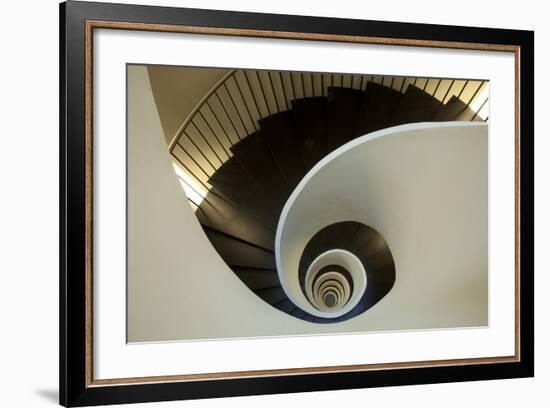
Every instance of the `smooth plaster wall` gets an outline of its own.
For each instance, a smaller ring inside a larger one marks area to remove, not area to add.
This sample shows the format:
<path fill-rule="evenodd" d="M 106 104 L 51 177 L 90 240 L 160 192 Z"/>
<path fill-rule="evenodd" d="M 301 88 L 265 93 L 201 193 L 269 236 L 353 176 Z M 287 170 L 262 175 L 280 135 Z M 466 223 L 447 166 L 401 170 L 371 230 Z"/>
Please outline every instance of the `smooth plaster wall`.
<path fill-rule="evenodd" d="M 204 234 L 174 174 L 156 107 L 146 68 L 130 65 L 128 75 L 128 331 L 128 341 L 142 341 L 241 337 L 324 333 L 389 328 L 429 327 L 433 322 L 433 309 L 429 300 L 420 297 L 418 291 L 402 291 L 409 301 L 402 300 L 394 305 L 407 308 L 409 302 L 418 302 L 414 310 L 422 314 L 403 314 L 401 310 L 397 313 L 391 306 L 385 308 L 386 313 L 376 313 L 376 306 L 369 312 L 349 321 L 328 325 L 319 325 L 296 319 L 269 306 L 253 294 L 224 263 Z M 464 152 L 486 146 L 482 142 L 463 146 Z M 464 286 L 464 292 L 454 292 L 456 298 L 470 299 L 470 294 L 463 296 L 471 288 Z M 484 324 L 486 313 L 481 304 L 481 318 L 467 322 Z M 410 247 L 420 256 L 428 256 L 427 248 Z M 401 150 L 408 155 L 412 154 L 414 142 Z M 435 214 L 437 222 L 449 214 Z M 454 314 L 448 322 L 462 322 Z M 486 248 L 481 240 L 479 252 L 483 254 Z M 441 313 L 437 322 L 446 326 Z M 456 166 L 456 177 L 464 173 Z M 440 173 L 439 182 L 444 185 L 445 178 Z M 415 287 L 420 281 L 408 281 Z M 395 239 L 390 235 L 390 248 Z M 435 294 L 435 298 L 441 298 L 444 294 Z M 408 214 L 414 219 L 412 209 Z M 402 265 L 397 258 L 398 269 Z M 483 285 L 479 290 L 487 291 Z M 429 195 L 426 200 L 434 199 Z"/>
<path fill-rule="evenodd" d="M 283 334 L 307 333 L 312 331 L 312 324 L 303 322 L 279 312 L 256 297 L 229 269 L 210 244 L 196 218 L 174 173 L 153 96 L 146 67 L 130 66 L 128 70 L 128 303 L 128 341 L 169 340 Z"/>
<path fill-rule="evenodd" d="M 171 141 L 184 120 L 201 99 L 210 89 L 228 70 L 209 68 L 204 69 L 193 67 L 187 68 L 185 67 L 173 66 L 149 65 L 147 69 L 149 74 L 152 89 L 167 144 Z"/>
<path fill-rule="evenodd" d="M 327 156 L 306 175 L 287 203 L 279 222 L 277 249 L 279 273 L 286 279 L 285 291 L 309 307 L 301 291 L 296 271 L 305 245 L 318 230 L 332 223 L 351 220 L 361 222 L 377 230 L 385 239 L 392 253 L 396 268 L 396 282 L 389 294 L 367 312 L 351 321 L 353 326 L 379 330 L 445 327 L 483 326 L 488 324 L 488 132 L 486 123 L 449 122 L 411 124 L 384 130 L 356 139 Z"/>

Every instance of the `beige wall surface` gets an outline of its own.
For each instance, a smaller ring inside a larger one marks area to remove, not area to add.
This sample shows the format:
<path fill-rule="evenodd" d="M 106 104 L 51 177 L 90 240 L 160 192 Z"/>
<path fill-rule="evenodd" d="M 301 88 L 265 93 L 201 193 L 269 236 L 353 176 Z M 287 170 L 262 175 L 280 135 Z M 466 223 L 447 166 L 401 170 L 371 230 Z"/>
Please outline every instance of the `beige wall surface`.
<path fill-rule="evenodd" d="M 188 69 L 177 66 L 159 66 L 149 65 L 147 69 L 153 93 L 160 117 L 165 139 L 169 143 L 175 135 L 178 129 L 187 116 L 200 100 L 210 89 L 228 70 L 208 68 L 202 69 L 195 67 Z"/>
<path fill-rule="evenodd" d="M 128 69 L 128 251 L 128 341 L 144 341 L 190 339 L 305 333 L 313 332 L 315 325 L 300 321 L 278 311 L 257 298 L 230 270 L 210 244 L 195 216 L 174 173 L 156 108 L 146 68 L 131 65 Z"/>
<path fill-rule="evenodd" d="M 306 322 L 287 315 L 266 304 L 244 285 L 223 261 L 209 242 L 196 218 L 174 173 L 146 67 L 130 66 L 128 70 L 128 284 L 128 342 L 288 335 L 431 327 L 435 324 L 445 327 L 454 324 L 486 324 L 486 270 L 477 270 L 481 284 L 477 289 L 475 302 L 471 302 L 470 281 L 453 292 L 435 293 L 431 297 L 441 308 L 437 318 L 433 318 L 433 305 L 425 292 L 417 290 L 423 283 L 424 277 L 403 273 L 410 266 L 404 266 L 398 253 L 395 259 L 398 270 L 395 296 L 389 296 L 363 315 L 345 322 L 325 325 Z M 453 173 L 454 187 L 445 186 L 443 173 L 439 172 L 435 180 L 438 188 L 446 188 L 443 197 L 414 193 L 415 200 L 451 204 L 458 199 L 459 189 L 480 193 L 479 204 L 485 211 L 473 209 L 478 227 L 471 223 L 461 226 L 451 222 L 455 235 L 450 243 L 455 246 L 467 242 L 479 267 L 486 261 L 486 202 L 486 172 L 486 136 L 466 138 L 457 155 L 478 152 L 473 158 L 480 173 L 476 175 L 472 166 L 461 180 L 460 156 L 452 162 L 424 151 L 420 158 L 424 161 L 437 157 L 433 164 L 444 165 Z M 429 243 L 422 244 L 419 234 L 411 247 L 398 242 L 399 225 L 387 229 L 389 244 L 401 248 L 407 260 L 426 259 L 430 256 Z M 408 221 L 406 225 L 431 234 L 444 229 L 449 213 L 429 210 L 422 211 L 422 219 Z M 431 267 L 441 274 L 429 275 L 430 279 L 440 280 L 455 269 L 446 269 L 444 257 L 431 258 Z M 380 138 L 376 147 L 378 158 L 392 150 L 396 142 L 390 138 L 389 145 Z M 397 149 L 405 156 L 414 156 L 415 143 L 410 143 Z M 414 189 L 430 187 L 410 181 L 407 192 L 412 194 Z M 400 184 L 397 179 L 402 172 L 397 168 L 391 172 L 396 187 Z M 401 211 L 399 219 L 414 218 L 414 212 Z M 443 224 L 428 229 L 430 217 Z M 433 242 L 437 248 L 447 255 L 451 248 L 441 248 L 441 242 Z M 407 174 L 414 169 L 413 160 L 399 160 L 409 164 Z M 444 312 L 444 304 L 452 306 L 446 321 Z M 444 149 L 446 139 L 442 138 L 435 146 Z M 398 202 L 397 191 L 390 189 L 394 202 Z M 419 148 L 429 149 L 431 144 L 426 141 Z M 430 170 L 427 164 L 420 167 L 421 173 Z M 469 227 L 476 228 L 477 237 L 472 235 Z M 415 208 L 422 208 L 421 201 L 415 201 Z M 474 206 L 475 197 L 467 201 Z M 473 177 L 482 177 L 472 183 Z M 413 309 L 415 313 L 403 313 Z M 461 317 L 465 312 L 467 319 Z"/>

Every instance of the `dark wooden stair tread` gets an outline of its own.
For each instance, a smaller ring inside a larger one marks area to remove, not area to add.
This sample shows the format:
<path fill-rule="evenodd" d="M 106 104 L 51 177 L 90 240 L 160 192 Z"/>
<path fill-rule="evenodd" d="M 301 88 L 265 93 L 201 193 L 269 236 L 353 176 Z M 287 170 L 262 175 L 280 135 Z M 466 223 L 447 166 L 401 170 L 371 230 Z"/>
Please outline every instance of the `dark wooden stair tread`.
<path fill-rule="evenodd" d="M 260 183 L 270 194 L 270 201 L 277 200 L 273 204 L 274 206 L 281 207 L 289 193 L 288 188 L 288 184 L 284 176 L 282 169 L 277 161 L 266 142 L 262 131 L 258 131 L 244 139 L 238 144 L 234 145 L 231 149 L 234 154 L 244 168 L 246 172 L 258 177 L 257 183 Z"/>
<path fill-rule="evenodd" d="M 279 279 L 276 269 L 270 269 L 250 268 L 239 266 L 233 266 L 232 269 L 241 280 L 251 289 L 259 289 L 281 285 Z"/>
<path fill-rule="evenodd" d="M 227 264 L 235 264 L 259 268 L 270 269 L 275 269 L 275 257 L 273 253 L 267 250 L 259 248 L 255 246 L 210 229 L 205 229 L 205 233 L 214 247 Z"/>
<path fill-rule="evenodd" d="M 353 139 L 357 131 L 357 124 L 363 95 L 363 91 L 347 88 L 340 88 L 328 87 L 328 110 L 327 114 L 328 132 L 328 148 L 329 152 L 334 150 Z"/>
<path fill-rule="evenodd" d="M 445 105 L 442 105 L 440 109 L 433 119 L 435 121 L 462 121 L 460 120 L 468 121 L 472 120 L 477 121 L 482 121 L 482 119 L 474 112 L 463 102 L 455 96 L 452 96 L 449 100 Z"/>
<path fill-rule="evenodd" d="M 304 164 L 301 155 L 297 130 L 294 124 L 293 116 L 291 112 L 285 111 L 261 120 L 260 124 L 265 137 L 265 141 L 268 145 L 276 160 L 283 172 L 290 188 L 292 189 L 298 184 L 304 173 Z"/>
<path fill-rule="evenodd" d="M 435 116 L 439 109 L 441 104 L 437 99 L 415 86 L 409 86 L 403 97 L 402 97 L 392 120 L 392 125 L 429 121 Z"/>
<path fill-rule="evenodd" d="M 305 165 L 308 170 L 327 154 L 327 127 L 326 123 L 327 101 L 326 97 L 310 97 L 312 98 L 297 99 L 292 102 L 294 119 L 298 130 L 298 135 L 300 142 L 300 146 Z"/>
<path fill-rule="evenodd" d="M 205 201 L 201 203 L 200 208 L 196 213 L 197 218 L 202 225 L 219 229 L 229 234 L 255 243 L 261 246 L 273 249 L 275 232 L 266 225 L 243 210 L 217 196 L 212 194 L 208 194 Z"/>
<path fill-rule="evenodd" d="M 402 97 L 400 92 L 373 82 L 368 82 L 362 100 L 361 106 L 359 110 L 359 117 L 357 125 L 357 136 L 361 136 L 367 133 L 382 129 L 390 125 L 395 111 Z"/>

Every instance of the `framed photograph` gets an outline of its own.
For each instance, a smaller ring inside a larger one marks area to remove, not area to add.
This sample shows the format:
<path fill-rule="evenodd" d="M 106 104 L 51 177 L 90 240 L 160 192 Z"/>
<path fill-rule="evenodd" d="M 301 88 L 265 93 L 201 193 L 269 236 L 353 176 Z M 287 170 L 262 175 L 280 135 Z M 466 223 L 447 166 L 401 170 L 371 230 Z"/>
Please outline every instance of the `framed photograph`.
<path fill-rule="evenodd" d="M 534 376 L 533 155 L 534 33 L 527 31 L 262 14 L 70 1 L 61 4 L 60 141 L 61 224 L 60 261 L 60 404 L 78 406 L 523 377 Z"/>

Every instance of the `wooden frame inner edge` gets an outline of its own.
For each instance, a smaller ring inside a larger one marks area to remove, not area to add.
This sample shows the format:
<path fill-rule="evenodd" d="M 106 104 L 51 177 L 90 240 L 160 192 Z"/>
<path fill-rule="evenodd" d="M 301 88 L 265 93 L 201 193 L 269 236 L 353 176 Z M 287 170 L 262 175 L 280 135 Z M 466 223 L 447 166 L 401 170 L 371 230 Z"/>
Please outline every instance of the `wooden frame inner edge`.
<path fill-rule="evenodd" d="M 86 307 L 85 384 L 86 388 L 104 386 L 214 380 L 278 376 L 398 369 L 485 364 L 510 363 L 521 361 L 520 310 L 520 129 L 520 46 L 512 45 L 475 43 L 359 36 L 275 31 L 157 24 L 94 20 L 86 20 L 85 33 L 85 105 L 85 232 L 85 281 Z M 312 367 L 228 372 L 106 379 L 93 379 L 93 372 L 93 32 L 94 28 L 218 35 L 339 42 L 422 47 L 509 52 L 513 52 L 515 57 L 515 354 L 510 356 L 386 363 Z"/>

